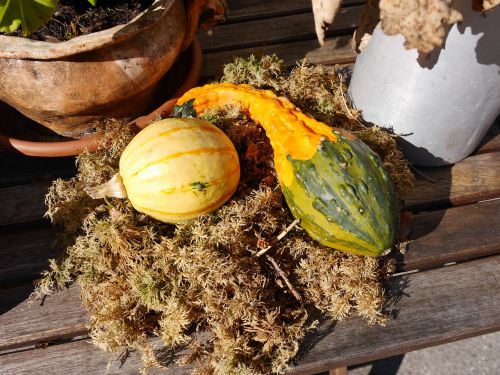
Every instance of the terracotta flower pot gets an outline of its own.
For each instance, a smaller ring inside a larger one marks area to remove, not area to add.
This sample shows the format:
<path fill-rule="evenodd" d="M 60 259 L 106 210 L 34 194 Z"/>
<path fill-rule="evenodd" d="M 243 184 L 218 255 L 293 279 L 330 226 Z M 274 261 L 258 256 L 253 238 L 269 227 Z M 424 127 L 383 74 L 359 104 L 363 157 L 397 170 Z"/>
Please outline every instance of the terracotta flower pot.
<path fill-rule="evenodd" d="M 189 49 L 184 53 L 167 74 L 165 78 L 160 81 L 160 84 L 169 86 L 174 85 L 171 89 L 175 87 L 175 92 L 167 97 L 158 107 L 145 115 L 136 118 L 130 122 L 130 125 L 137 126 L 142 128 L 160 116 L 165 116 L 169 115 L 179 97 L 185 92 L 196 85 L 200 77 L 202 64 L 202 57 L 201 48 L 196 38 L 194 38 Z M 23 154 L 28 156 L 45 157 L 59 157 L 76 155 L 85 150 L 94 151 L 97 147 L 99 143 L 99 134 L 95 134 L 76 140 L 50 141 L 29 141 L 16 138 L 12 136 L 0 135 L 0 149 L 7 151 Z M 16 122 L 16 114 L 8 116 L 14 125 Z M 184 80 L 179 81 L 179 72 Z M 5 120 L 0 114 L 0 120 Z M 174 74 L 176 79 L 171 79 Z M 20 118 L 18 122 L 23 122 Z"/>
<path fill-rule="evenodd" d="M 186 35 L 192 35 L 187 29 L 186 13 L 183 0 L 156 0 L 148 9 L 129 23 L 99 32 L 77 37 L 66 42 L 51 43 L 10 36 L 0 36 L 0 99 L 15 108 L 28 117 L 44 125 L 60 135 L 79 138 L 90 130 L 92 122 L 107 117 L 121 118 L 138 116 L 148 108 L 159 80 L 173 64 L 180 52 Z"/>

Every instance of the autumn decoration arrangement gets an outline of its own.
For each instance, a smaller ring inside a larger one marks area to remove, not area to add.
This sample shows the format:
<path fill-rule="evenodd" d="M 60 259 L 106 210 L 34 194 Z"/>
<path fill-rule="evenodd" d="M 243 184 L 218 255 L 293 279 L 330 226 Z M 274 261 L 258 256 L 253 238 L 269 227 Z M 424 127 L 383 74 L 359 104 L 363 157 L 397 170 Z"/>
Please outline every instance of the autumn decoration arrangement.
<path fill-rule="evenodd" d="M 83 303 L 90 313 L 90 335 L 93 343 L 108 352 L 140 351 L 145 366 L 190 366 L 195 374 L 257 374 L 284 373 L 321 321 L 343 319 L 353 314 L 362 316 L 369 324 L 385 322 L 383 281 L 393 267 L 384 253 L 396 249 L 400 210 L 398 197 L 411 189 L 413 178 L 391 134 L 362 122 L 357 111 L 350 108 L 340 70 L 332 67 L 302 65 L 289 72 L 276 57 L 238 59 L 226 66 L 222 81 L 192 89 L 179 99 L 171 118 L 159 119 L 141 130 L 109 119 L 99 151 L 78 156 L 79 175 L 68 181 L 56 180 L 47 196 L 48 216 L 61 231 L 60 244 L 65 250 L 58 261 L 54 259 L 37 286 L 37 295 L 46 295 L 72 283 L 80 284 Z"/>

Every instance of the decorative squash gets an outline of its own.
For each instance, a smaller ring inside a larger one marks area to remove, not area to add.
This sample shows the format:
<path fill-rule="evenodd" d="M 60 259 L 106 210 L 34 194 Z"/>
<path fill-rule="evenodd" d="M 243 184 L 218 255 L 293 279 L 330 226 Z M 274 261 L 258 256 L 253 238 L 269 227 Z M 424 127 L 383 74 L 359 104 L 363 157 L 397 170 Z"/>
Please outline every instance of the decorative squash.
<path fill-rule="evenodd" d="M 279 181 L 287 203 L 295 217 L 301 221 L 301 225 L 311 237 L 323 244 L 340 250 L 363 255 L 378 256 L 391 247 L 395 241 L 399 223 L 398 204 L 390 177 L 383 167 L 380 159 L 368 146 L 348 132 L 330 127 L 304 114 L 285 98 L 276 96 L 272 91 L 255 89 L 251 86 L 220 83 L 191 89 L 178 100 L 176 112 L 184 112 L 191 107 L 198 114 L 206 108 L 225 105 L 240 105 L 253 120 L 261 124 L 269 138 L 274 151 L 274 162 Z"/>
<path fill-rule="evenodd" d="M 240 175 L 240 167 L 237 153 L 230 139 L 217 127 L 205 121 L 191 118 L 172 118 L 160 121 L 148 126 L 136 135 L 127 146 L 121 156 L 119 166 L 119 174 L 109 181 L 107 190 L 102 187 L 86 189 L 90 196 L 96 198 L 104 195 L 122 197 L 127 196 L 136 210 L 167 223 L 175 223 L 191 219 L 202 214 L 212 212 L 226 202 L 237 189 Z M 111 189 L 116 193 L 110 193 Z"/>

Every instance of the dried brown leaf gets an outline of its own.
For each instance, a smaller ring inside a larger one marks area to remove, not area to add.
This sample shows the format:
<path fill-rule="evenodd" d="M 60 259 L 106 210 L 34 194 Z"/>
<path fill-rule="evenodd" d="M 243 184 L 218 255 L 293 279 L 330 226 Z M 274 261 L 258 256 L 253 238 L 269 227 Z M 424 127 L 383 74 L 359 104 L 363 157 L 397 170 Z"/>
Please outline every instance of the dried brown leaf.
<path fill-rule="evenodd" d="M 442 47 L 450 26 L 454 23 L 460 21 L 462 17 L 461 13 L 452 6 L 452 0 L 379 0 L 380 15 L 382 30 L 388 35 L 402 34 L 405 39 L 404 46 L 408 49 L 416 48 L 421 52 L 427 53 L 438 47 Z"/>

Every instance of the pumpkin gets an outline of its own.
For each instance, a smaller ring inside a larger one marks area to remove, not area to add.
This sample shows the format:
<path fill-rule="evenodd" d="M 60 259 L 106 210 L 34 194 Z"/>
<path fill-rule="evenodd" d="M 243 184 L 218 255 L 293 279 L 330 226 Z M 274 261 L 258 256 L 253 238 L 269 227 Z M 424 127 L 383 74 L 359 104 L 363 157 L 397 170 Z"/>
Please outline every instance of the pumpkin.
<path fill-rule="evenodd" d="M 119 174 L 110 181 L 107 188 L 101 187 L 86 189 L 90 196 L 96 198 L 104 196 L 127 197 L 136 210 L 166 223 L 178 223 L 215 210 L 225 203 L 237 189 L 240 175 L 240 167 L 237 153 L 231 141 L 220 129 L 206 121 L 190 118 L 172 118 L 159 121 L 146 127 L 135 136 L 122 153 L 119 164 Z"/>
<path fill-rule="evenodd" d="M 362 255 L 379 256 L 394 245 L 399 224 L 399 219 L 397 199 L 390 177 L 383 167 L 379 156 L 360 140 L 346 131 L 330 127 L 304 114 L 285 98 L 276 96 L 272 91 L 257 89 L 251 86 L 220 83 L 191 89 L 178 100 L 176 113 L 187 113 L 190 108 L 197 114 L 208 108 L 226 105 L 240 105 L 250 117 L 264 128 L 274 151 L 274 162 L 279 181 L 287 203 L 293 215 L 300 220 L 302 228 L 314 239 L 327 246 L 340 250 Z"/>

